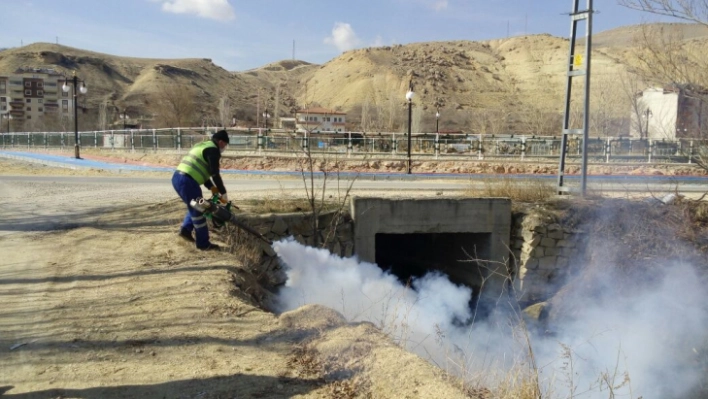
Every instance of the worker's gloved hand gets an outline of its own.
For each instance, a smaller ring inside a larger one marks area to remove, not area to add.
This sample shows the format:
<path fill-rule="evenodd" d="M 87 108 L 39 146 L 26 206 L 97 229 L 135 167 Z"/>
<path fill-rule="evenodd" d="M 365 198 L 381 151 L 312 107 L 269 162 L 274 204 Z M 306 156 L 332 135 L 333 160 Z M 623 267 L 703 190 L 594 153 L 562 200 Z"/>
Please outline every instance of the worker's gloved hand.
<path fill-rule="evenodd" d="M 220 201 L 224 204 L 227 204 L 228 202 L 228 198 L 227 194 L 221 194 L 219 197 Z"/>
<path fill-rule="evenodd" d="M 212 186 L 210 189 L 213 195 L 219 195 L 219 191 L 217 187 L 216 186 Z"/>

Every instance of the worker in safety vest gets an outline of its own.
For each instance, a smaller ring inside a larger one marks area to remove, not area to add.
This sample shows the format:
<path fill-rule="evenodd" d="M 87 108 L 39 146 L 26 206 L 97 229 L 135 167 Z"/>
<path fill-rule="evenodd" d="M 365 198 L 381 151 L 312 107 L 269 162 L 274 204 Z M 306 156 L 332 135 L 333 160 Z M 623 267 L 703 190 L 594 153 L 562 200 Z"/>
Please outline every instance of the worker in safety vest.
<path fill-rule="evenodd" d="M 191 242 L 196 242 L 196 248 L 203 250 L 218 250 L 220 246 L 210 243 L 207 221 L 204 215 L 189 205 L 190 201 L 203 196 L 200 185 L 203 185 L 214 193 L 219 195 L 222 202 L 228 202 L 226 190 L 219 172 L 219 166 L 221 155 L 229 143 L 229 137 L 227 131 L 221 130 L 212 135 L 211 140 L 196 144 L 181 161 L 173 175 L 172 182 L 174 188 L 180 197 L 187 205 L 187 213 L 182 223 L 179 236 Z"/>

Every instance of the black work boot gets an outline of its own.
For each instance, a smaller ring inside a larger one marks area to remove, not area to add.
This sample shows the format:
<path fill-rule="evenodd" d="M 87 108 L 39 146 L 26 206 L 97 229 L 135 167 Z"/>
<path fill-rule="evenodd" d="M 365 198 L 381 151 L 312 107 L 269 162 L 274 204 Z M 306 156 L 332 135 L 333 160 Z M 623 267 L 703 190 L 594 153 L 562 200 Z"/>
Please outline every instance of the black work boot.
<path fill-rule="evenodd" d="M 209 243 L 206 247 L 202 248 L 197 248 L 203 251 L 216 250 L 220 250 L 221 248 L 220 246 L 212 243 Z"/>
<path fill-rule="evenodd" d="M 193 236 L 192 232 L 182 228 L 181 230 L 180 228 L 179 236 L 184 239 L 188 241 L 193 243 L 195 242 L 195 238 Z"/>

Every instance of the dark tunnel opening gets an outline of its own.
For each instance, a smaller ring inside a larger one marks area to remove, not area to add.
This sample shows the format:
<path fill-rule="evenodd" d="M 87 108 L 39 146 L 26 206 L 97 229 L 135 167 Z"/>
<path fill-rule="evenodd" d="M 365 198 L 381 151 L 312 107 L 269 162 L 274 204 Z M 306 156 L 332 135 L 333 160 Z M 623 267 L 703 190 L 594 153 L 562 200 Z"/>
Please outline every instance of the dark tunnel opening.
<path fill-rule="evenodd" d="M 446 274 L 453 283 L 471 287 L 474 292 L 469 305 L 480 311 L 479 315 L 485 313 L 478 302 L 483 279 L 487 274 L 484 263 L 475 260 L 487 260 L 491 258 L 491 233 L 426 233 L 392 234 L 376 233 L 375 238 L 375 263 L 383 269 L 389 271 L 399 279 L 402 283 L 406 284 L 413 278 L 421 277 L 427 273 L 435 270 Z"/>

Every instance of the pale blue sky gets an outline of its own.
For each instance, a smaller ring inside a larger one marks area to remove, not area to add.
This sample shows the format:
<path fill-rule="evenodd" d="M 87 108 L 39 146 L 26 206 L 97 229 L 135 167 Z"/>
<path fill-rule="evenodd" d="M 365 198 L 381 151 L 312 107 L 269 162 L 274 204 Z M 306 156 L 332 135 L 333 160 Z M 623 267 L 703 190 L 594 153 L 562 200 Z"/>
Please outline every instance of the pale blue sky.
<path fill-rule="evenodd" d="M 295 58 L 315 63 L 324 63 L 340 54 L 344 49 L 427 41 L 464 40 L 485 40 L 530 33 L 547 33 L 562 37 L 569 37 L 572 0 L 358 0 L 348 1 L 326 0 L 0 0 L 1 27 L 0 47 L 14 47 L 35 42 L 56 42 L 57 38 L 60 44 L 114 55 L 159 58 L 210 58 L 218 65 L 233 71 L 250 69 L 275 61 L 291 58 L 295 40 Z M 595 15 L 593 28 L 596 33 L 619 26 L 657 21 L 657 17 L 620 7 L 615 0 L 595 0 L 594 7 L 600 12 Z M 581 0 L 583 10 L 587 1 Z"/>

